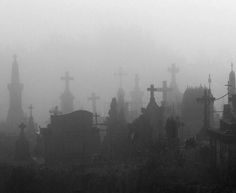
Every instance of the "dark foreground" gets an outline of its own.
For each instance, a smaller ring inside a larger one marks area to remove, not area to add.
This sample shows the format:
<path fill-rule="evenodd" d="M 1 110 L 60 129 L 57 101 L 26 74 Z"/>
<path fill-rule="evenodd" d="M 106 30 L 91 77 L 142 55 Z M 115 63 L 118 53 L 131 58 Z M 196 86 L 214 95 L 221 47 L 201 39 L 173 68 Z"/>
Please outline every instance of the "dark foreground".
<path fill-rule="evenodd" d="M 89 166 L 81 165 L 49 167 L 32 165 L 22 166 L 16 166 L 4 164 L 0 164 L 0 192 L 5 193 L 78 193 L 111 193 L 115 192 L 122 193 L 155 193 L 183 193 L 187 192 L 196 193 L 209 193 L 236 192 L 235 175 L 235 170 L 232 168 L 226 172 L 215 169 L 208 164 L 204 164 L 204 160 L 194 161 L 191 150 L 187 156 L 177 152 L 160 153 L 151 156 L 147 159 L 140 160 L 136 162 L 132 161 L 121 163 L 94 164 Z"/>

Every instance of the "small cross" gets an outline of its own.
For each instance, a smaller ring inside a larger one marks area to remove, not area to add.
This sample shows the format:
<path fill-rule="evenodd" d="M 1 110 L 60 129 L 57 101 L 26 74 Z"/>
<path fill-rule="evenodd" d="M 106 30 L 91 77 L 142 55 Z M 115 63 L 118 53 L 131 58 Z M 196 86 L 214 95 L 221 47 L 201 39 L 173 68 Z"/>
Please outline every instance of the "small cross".
<path fill-rule="evenodd" d="M 116 75 L 114 76 L 118 76 L 119 78 L 120 83 L 120 87 L 122 87 L 122 83 L 123 79 L 122 78 L 126 75 L 128 74 L 124 73 L 122 68 L 120 67 L 118 72 L 114 74 Z"/>
<path fill-rule="evenodd" d="M 150 86 L 150 88 L 146 88 L 148 89 L 146 90 L 150 92 L 150 97 L 151 99 L 155 99 L 154 96 L 154 92 L 158 91 L 157 90 L 157 87 L 156 89 L 152 83 Z"/>
<path fill-rule="evenodd" d="M 60 79 L 65 81 L 66 90 L 70 89 L 69 88 L 69 83 L 72 79 L 73 80 L 75 79 L 72 77 L 70 77 L 69 72 L 66 72 L 64 77 L 60 77 L 62 78 Z"/>
<path fill-rule="evenodd" d="M 167 87 L 167 81 L 163 81 L 162 84 L 162 88 L 157 88 L 158 93 L 159 92 L 162 92 L 163 94 L 163 102 L 166 103 L 167 101 L 167 92 L 171 91 L 172 89 Z"/>
<path fill-rule="evenodd" d="M 96 106 L 96 101 L 101 98 L 95 95 L 97 94 L 93 93 L 92 93 L 90 97 L 87 99 L 90 100 L 92 103 L 93 114 L 96 114 L 97 113 Z"/>

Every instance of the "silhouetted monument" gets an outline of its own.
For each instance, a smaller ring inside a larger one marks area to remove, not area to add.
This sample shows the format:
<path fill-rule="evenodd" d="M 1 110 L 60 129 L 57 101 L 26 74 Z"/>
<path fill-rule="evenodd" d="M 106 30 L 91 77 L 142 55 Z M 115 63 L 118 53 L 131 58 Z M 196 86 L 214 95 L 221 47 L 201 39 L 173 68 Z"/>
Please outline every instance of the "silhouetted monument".
<path fill-rule="evenodd" d="M 183 132 L 183 139 L 184 139 L 195 136 L 199 133 L 202 127 L 204 118 L 204 113 L 203 115 L 204 109 L 204 105 L 199 105 L 197 99 L 202 97 L 204 94 L 204 90 L 208 88 L 204 87 L 200 86 L 201 87 L 188 87 L 185 92 L 183 96 L 182 109 L 182 119 L 184 123 L 185 126 Z M 211 111 L 210 109 L 211 114 L 210 117 L 212 117 L 213 109 L 214 109 L 212 104 L 210 107 Z"/>
<path fill-rule="evenodd" d="M 155 88 L 153 84 L 147 89 L 150 93 L 150 100 L 146 108 L 147 109 L 142 108 L 142 114 L 129 125 L 130 134 L 129 137 L 132 143 L 133 151 L 136 155 L 145 156 L 145 154 L 149 151 L 151 146 L 153 145 L 159 140 L 164 137 L 163 125 L 162 112 L 162 108 L 158 106 L 155 100 L 154 93 L 155 92 L 157 92 L 157 88 Z"/>
<path fill-rule="evenodd" d="M 211 154 L 211 165 L 224 170 L 224 172 L 229 172 L 233 170 L 231 169 L 236 167 L 236 132 L 236 105 L 235 82 L 235 74 L 233 70 L 233 66 L 231 63 L 231 71 L 229 75 L 228 85 L 228 95 L 229 99 L 227 104 L 224 105 L 222 118 L 220 120 L 220 127 L 217 129 L 213 128 L 210 128 L 207 130 L 209 138 Z"/>
<path fill-rule="evenodd" d="M 171 90 L 170 90 L 168 95 L 167 100 L 169 104 L 172 108 L 173 115 L 174 114 L 181 115 L 181 109 L 182 95 L 180 91 L 179 90 L 176 79 L 176 75 L 179 71 L 179 67 L 178 69 L 175 64 L 171 64 L 173 65 L 167 70 L 170 72 L 171 76 L 170 86 Z"/>
<path fill-rule="evenodd" d="M 18 128 L 18 125 L 22 122 L 24 118 L 24 114 L 22 108 L 22 96 L 23 84 L 20 83 L 20 79 L 19 68 L 17 61 L 17 57 L 18 56 L 14 55 L 14 60 L 12 66 L 11 78 L 11 82 L 8 86 L 9 94 L 10 98 L 9 99 L 9 108 L 7 118 L 8 132 L 11 132 L 16 133 Z"/>
<path fill-rule="evenodd" d="M 66 72 L 65 76 L 60 78 L 62 79 L 61 80 L 65 81 L 65 90 L 63 94 L 61 96 L 61 110 L 63 114 L 65 114 L 73 112 L 74 108 L 74 97 L 71 92 L 69 86 L 70 81 L 74 79 L 71 76 L 70 78 L 69 72 Z"/>
<path fill-rule="evenodd" d="M 140 90 L 139 81 L 139 77 L 136 73 L 135 78 L 135 85 L 133 91 L 131 93 L 131 111 L 130 109 L 131 118 L 130 116 L 131 121 L 132 121 L 137 118 L 137 117 L 141 115 L 141 109 L 143 106 L 143 95 L 144 93 Z"/>
<path fill-rule="evenodd" d="M 18 161 L 26 161 L 30 159 L 30 156 L 29 143 L 25 136 L 24 130 L 26 127 L 27 126 L 23 123 L 22 122 L 19 126 L 19 127 L 21 130 L 18 138 L 15 145 L 15 160 Z"/>
<path fill-rule="evenodd" d="M 204 118 L 203 120 L 203 124 L 202 128 L 198 134 L 198 138 L 201 139 L 206 139 L 207 134 L 207 130 L 209 130 L 210 129 L 212 125 L 211 124 L 213 121 L 213 117 L 214 103 L 215 99 L 212 95 L 210 87 L 211 79 L 209 75 L 209 88 L 205 88 L 204 91 L 204 95 L 202 97 L 198 98 L 197 99 L 198 102 L 203 104 L 204 108 L 203 113 Z"/>
<path fill-rule="evenodd" d="M 121 115 L 119 114 L 117 100 L 116 98 L 113 98 L 111 102 L 110 107 L 109 114 L 107 122 L 107 133 L 104 139 L 103 144 L 103 155 L 109 159 L 113 160 L 125 158 L 128 152 L 127 153 L 128 133 L 127 124 L 125 120 L 121 118 Z"/>
<path fill-rule="evenodd" d="M 41 133 L 43 137 L 45 150 L 44 154 L 47 163 L 58 162 L 56 163 L 65 162 L 80 162 L 87 161 L 91 159 L 93 155 L 98 154 L 100 149 L 100 140 L 99 133 L 98 129 L 93 126 L 93 114 L 87 111 L 79 110 L 81 111 L 76 111 L 68 114 L 60 115 L 51 115 L 51 122 L 47 128 L 41 128 Z"/>
<path fill-rule="evenodd" d="M 176 148 L 178 145 L 179 140 L 178 137 L 178 131 L 180 124 L 180 123 L 179 119 L 173 117 L 169 117 L 166 122 L 165 131 L 166 129 L 166 135 L 169 149 L 170 148 Z"/>

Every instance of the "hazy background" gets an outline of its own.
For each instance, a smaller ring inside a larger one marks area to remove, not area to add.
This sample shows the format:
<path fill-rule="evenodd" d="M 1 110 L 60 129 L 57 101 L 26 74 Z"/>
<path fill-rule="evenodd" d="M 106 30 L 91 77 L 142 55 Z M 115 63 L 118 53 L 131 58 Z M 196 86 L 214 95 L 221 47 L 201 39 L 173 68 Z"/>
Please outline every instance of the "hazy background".
<path fill-rule="evenodd" d="M 75 97 L 75 108 L 92 109 L 87 97 L 94 91 L 100 96 L 99 107 L 99 112 L 107 111 L 112 96 L 115 96 L 118 86 L 118 79 L 113 75 L 121 65 L 128 75 L 124 79 L 127 100 L 129 98 L 135 72 L 140 75 L 142 89 L 145 90 L 152 82 L 157 86 L 161 86 L 161 81 L 171 79 L 167 69 L 174 62 L 181 68 L 178 77 L 179 87 L 183 93 L 187 85 L 197 86 L 207 84 L 208 74 L 212 73 L 212 82 L 213 91 L 216 97 L 226 93 L 225 87 L 230 69 L 230 62 L 236 62 L 236 2 L 232 0 L 223 1 L 213 0 L 115 0 L 0 0 L 0 119 L 5 120 L 8 107 L 8 97 L 7 84 L 9 84 L 12 59 L 12 55 L 16 52 L 20 64 L 21 82 L 24 83 L 23 102 L 25 112 L 29 113 L 27 107 L 32 103 L 35 107 L 35 118 L 41 125 L 50 117 L 48 112 L 51 107 L 60 103 L 59 97 L 64 89 L 64 83 L 59 79 L 68 70 L 75 80 L 71 84 L 71 89 Z M 223 104 L 224 100 L 217 103 L 219 107 Z M 146 102 L 149 94 L 145 92 Z M 162 100 L 159 92 L 158 101 Z"/>

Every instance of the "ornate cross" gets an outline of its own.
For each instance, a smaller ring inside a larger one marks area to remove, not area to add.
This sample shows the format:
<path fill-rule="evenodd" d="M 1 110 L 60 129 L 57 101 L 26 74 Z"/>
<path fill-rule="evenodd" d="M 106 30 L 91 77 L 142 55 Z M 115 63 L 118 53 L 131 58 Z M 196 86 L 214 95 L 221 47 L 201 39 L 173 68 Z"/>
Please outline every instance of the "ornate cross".
<path fill-rule="evenodd" d="M 124 73 L 122 68 L 120 67 L 118 72 L 114 74 L 116 75 L 114 76 L 118 76 L 119 77 L 120 87 L 121 89 L 122 86 L 123 81 L 122 83 L 123 80 L 123 77 L 127 75 L 128 74 Z"/>
<path fill-rule="evenodd" d="M 157 90 L 157 87 L 156 89 L 152 83 L 148 89 L 147 87 L 147 91 L 151 92 L 150 93 L 150 97 L 151 99 L 155 99 L 154 96 L 154 92 L 158 91 Z"/>
<path fill-rule="evenodd" d="M 157 88 L 158 93 L 159 92 L 162 92 L 163 96 L 162 99 L 163 97 L 163 102 L 166 103 L 167 101 L 167 93 L 173 89 L 167 87 L 167 81 L 163 81 L 162 84 L 162 88 Z"/>
<path fill-rule="evenodd" d="M 73 80 L 75 79 L 72 77 L 70 77 L 69 72 L 66 72 L 64 77 L 61 77 L 61 80 L 65 81 L 65 86 L 68 91 L 69 88 L 69 83 L 72 79 Z"/>

